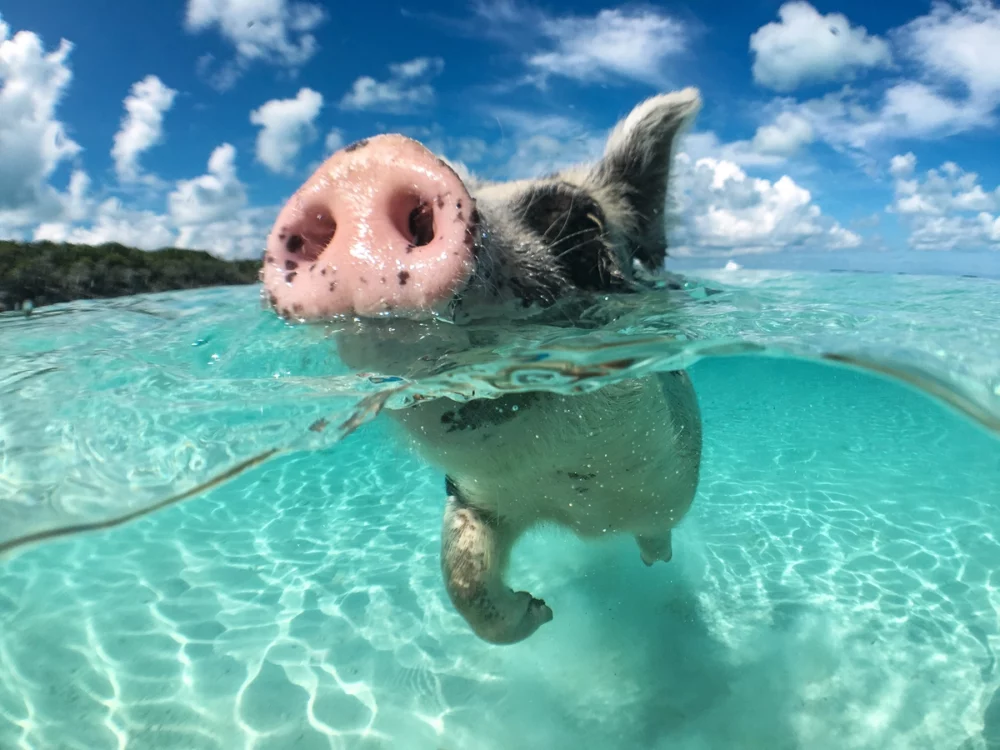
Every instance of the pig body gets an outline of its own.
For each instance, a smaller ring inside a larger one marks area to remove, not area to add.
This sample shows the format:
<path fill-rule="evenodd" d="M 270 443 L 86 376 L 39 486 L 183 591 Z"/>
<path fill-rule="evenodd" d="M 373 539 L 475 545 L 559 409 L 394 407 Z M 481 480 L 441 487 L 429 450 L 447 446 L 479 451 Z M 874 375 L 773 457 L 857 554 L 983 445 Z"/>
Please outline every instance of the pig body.
<path fill-rule="evenodd" d="M 419 320 L 431 316 L 454 321 L 445 350 L 463 338 L 463 323 L 516 316 L 534 318 L 567 298 L 634 290 L 636 274 L 659 269 L 666 256 L 665 212 L 672 155 L 676 139 L 701 106 L 697 90 L 687 89 L 641 102 L 610 134 L 604 156 L 596 162 L 538 180 L 465 185 L 448 165 L 415 143 L 399 136 L 380 136 L 335 153 L 282 209 L 270 236 L 262 276 L 270 304 L 284 316 L 306 321 L 342 316 Z M 619 382 L 581 396 L 531 392 L 459 402 L 440 398 L 390 412 L 422 455 L 446 473 L 441 562 L 445 587 L 454 606 L 483 640 L 506 645 L 525 639 L 554 616 L 547 603 L 525 591 L 515 592 L 503 581 L 511 549 L 523 532 L 541 523 L 558 524 L 585 538 L 613 532 L 633 535 L 645 564 L 671 560 L 671 530 L 682 520 L 697 493 L 703 432 L 696 396 L 686 372 L 679 371 Z M 402 375 L 407 367 L 390 340 L 343 337 L 337 343 L 348 366 Z M 409 349 L 435 346 L 430 338 L 397 342 Z"/>

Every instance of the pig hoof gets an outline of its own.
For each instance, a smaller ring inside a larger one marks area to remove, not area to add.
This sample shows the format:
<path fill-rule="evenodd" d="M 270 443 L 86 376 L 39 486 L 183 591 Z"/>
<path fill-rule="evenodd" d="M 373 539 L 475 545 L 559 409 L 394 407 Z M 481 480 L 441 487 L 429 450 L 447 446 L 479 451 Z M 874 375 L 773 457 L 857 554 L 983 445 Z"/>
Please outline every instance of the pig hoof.
<path fill-rule="evenodd" d="M 514 595 L 519 610 L 523 609 L 520 617 L 513 617 L 508 621 L 514 624 L 508 633 L 494 633 L 495 643 L 513 644 L 524 640 L 530 636 L 540 627 L 553 619 L 553 612 L 543 599 L 534 598 L 529 592 L 521 591 Z"/>
<path fill-rule="evenodd" d="M 651 566 L 658 561 L 669 562 L 672 558 L 672 535 L 670 531 L 665 532 L 667 533 L 657 536 L 636 536 L 636 540 L 640 549 L 641 559 L 646 566 Z"/>

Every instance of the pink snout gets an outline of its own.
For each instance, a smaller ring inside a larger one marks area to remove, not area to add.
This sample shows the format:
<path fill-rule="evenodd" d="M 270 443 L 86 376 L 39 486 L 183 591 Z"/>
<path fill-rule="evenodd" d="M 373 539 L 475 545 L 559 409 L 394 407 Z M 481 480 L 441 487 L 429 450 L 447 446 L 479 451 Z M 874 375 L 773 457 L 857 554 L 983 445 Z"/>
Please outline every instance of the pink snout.
<path fill-rule="evenodd" d="M 477 217 L 474 202 L 458 176 L 442 161 L 417 142 L 400 135 L 380 135 L 342 149 L 329 157 L 282 208 L 268 237 L 262 279 L 273 306 L 284 316 L 309 320 L 341 315 L 373 316 L 387 311 L 405 315 L 441 312 L 468 281 L 474 270 L 473 244 Z"/>

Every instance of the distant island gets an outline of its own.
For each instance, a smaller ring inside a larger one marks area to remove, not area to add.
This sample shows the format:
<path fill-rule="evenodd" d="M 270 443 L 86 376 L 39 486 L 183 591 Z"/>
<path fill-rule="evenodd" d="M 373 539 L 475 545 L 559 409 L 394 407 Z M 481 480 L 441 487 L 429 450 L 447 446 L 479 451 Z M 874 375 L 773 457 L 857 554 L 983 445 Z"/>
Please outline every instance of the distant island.
<path fill-rule="evenodd" d="M 27 302 L 39 306 L 82 299 L 96 299 L 193 288 L 257 283 L 260 260 L 226 261 L 203 251 L 170 248 L 148 251 L 113 243 L 95 246 L 63 243 L 0 241 L 0 311 L 17 309 Z"/>

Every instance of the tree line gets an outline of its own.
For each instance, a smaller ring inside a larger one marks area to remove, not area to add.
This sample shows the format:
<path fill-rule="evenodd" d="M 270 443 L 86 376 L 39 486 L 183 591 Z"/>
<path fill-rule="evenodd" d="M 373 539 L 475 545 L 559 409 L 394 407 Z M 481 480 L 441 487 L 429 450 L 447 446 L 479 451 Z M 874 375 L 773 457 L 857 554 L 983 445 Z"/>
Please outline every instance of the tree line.
<path fill-rule="evenodd" d="M 27 243 L 0 240 L 0 310 L 12 309 L 28 301 L 37 306 L 82 299 L 104 298 L 192 288 L 256 283 L 261 264 L 259 260 L 226 261 L 203 251 L 172 248 L 150 251 L 109 243 L 95 246 L 44 241 Z"/>

